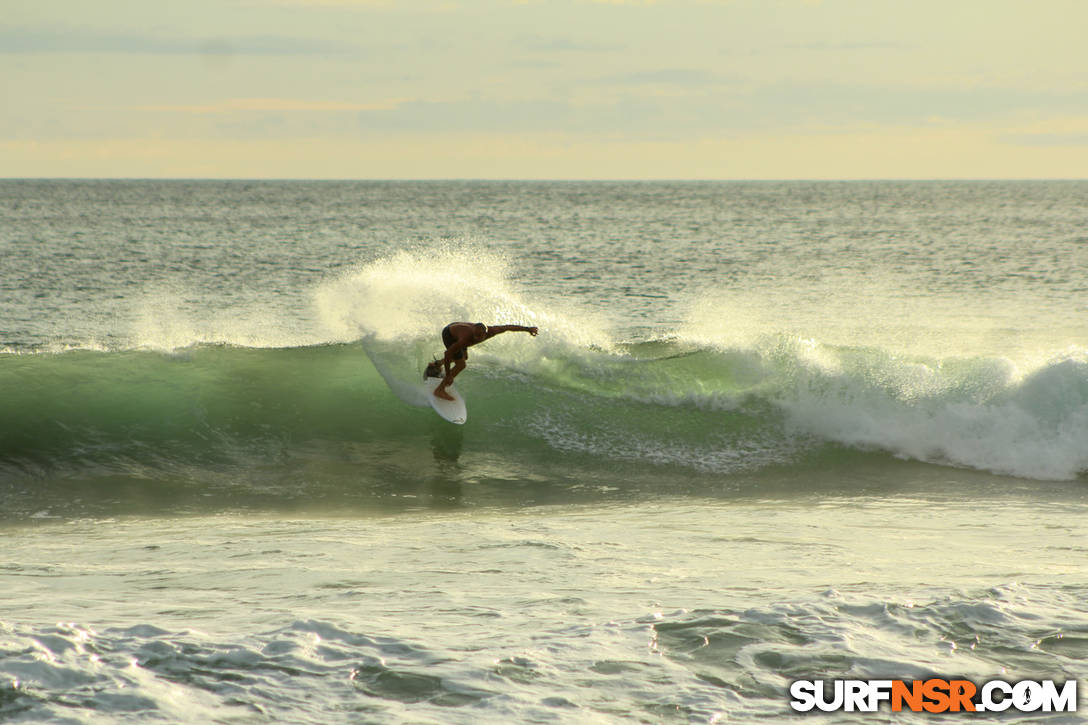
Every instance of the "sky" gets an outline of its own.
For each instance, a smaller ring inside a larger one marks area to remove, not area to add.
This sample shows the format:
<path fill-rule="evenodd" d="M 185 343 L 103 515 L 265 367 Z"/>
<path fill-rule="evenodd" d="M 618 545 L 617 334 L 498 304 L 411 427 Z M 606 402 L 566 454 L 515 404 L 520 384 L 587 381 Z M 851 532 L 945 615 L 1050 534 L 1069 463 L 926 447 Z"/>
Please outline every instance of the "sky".
<path fill-rule="evenodd" d="M 1088 1 L 1076 0 L 97 0 L 0 0 L 0 178 L 611 179 L 999 179 L 1088 178 Z"/>

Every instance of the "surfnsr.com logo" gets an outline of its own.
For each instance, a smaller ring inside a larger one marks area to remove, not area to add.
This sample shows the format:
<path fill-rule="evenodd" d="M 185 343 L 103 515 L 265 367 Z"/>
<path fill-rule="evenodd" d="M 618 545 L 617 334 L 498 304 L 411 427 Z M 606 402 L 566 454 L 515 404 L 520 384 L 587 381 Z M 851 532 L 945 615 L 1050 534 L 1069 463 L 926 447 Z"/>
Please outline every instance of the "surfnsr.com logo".
<path fill-rule="evenodd" d="M 986 682 L 979 686 L 968 680 L 955 679 L 949 680 L 932 678 L 927 680 L 831 680 L 799 680 L 792 683 L 790 691 L 792 709 L 799 712 L 819 711 L 876 712 L 883 703 L 888 703 L 892 712 L 908 711 L 935 713 L 960 712 L 1002 712 L 1010 709 L 1022 712 L 1075 712 L 1077 704 L 1077 680 L 1070 680 L 1060 684 L 1052 680 L 1008 682 L 997 680 Z"/>

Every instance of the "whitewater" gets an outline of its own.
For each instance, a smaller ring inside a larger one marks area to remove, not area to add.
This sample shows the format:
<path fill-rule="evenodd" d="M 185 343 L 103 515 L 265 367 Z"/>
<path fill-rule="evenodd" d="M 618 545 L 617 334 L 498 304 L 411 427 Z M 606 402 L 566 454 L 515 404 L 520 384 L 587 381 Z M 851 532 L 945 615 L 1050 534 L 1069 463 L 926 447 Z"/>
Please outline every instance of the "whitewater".
<path fill-rule="evenodd" d="M 0 584 L 0 719 L 63 722 L 716 722 L 791 718 L 787 689 L 793 679 L 864 677 L 1079 678 L 1088 652 L 1088 547 L 1088 247 L 1085 182 L 704 183 L 0 181 L 0 397 Z M 457 385 L 468 401 L 470 424 L 450 427 L 431 412 L 419 380 L 447 322 L 538 325 L 539 337 L 505 334 L 474 348 Z M 840 712 L 823 719 L 860 722 L 874 717 Z"/>

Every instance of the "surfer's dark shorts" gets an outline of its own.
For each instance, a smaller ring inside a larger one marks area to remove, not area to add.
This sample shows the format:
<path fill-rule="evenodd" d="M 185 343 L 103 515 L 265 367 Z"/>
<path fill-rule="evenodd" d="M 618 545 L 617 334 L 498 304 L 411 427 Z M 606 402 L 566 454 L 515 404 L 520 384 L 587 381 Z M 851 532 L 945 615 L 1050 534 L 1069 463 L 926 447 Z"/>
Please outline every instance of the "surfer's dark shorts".
<path fill-rule="evenodd" d="M 448 325 L 442 330 L 442 341 L 447 349 L 455 343 L 455 339 Z M 467 352 L 463 349 L 451 355 L 453 360 L 458 360 L 462 359 L 467 360 Z"/>

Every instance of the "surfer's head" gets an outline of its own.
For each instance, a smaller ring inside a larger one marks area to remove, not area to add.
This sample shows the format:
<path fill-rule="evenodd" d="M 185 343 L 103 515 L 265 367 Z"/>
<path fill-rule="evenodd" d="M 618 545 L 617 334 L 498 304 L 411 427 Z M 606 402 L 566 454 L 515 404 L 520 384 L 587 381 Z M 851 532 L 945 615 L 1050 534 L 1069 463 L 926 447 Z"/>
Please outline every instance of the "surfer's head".
<path fill-rule="evenodd" d="M 486 325 L 482 321 L 474 324 L 474 337 L 476 340 L 480 340 L 484 339 L 487 333 L 488 329 Z"/>

